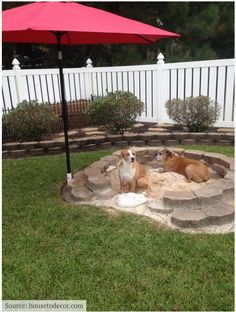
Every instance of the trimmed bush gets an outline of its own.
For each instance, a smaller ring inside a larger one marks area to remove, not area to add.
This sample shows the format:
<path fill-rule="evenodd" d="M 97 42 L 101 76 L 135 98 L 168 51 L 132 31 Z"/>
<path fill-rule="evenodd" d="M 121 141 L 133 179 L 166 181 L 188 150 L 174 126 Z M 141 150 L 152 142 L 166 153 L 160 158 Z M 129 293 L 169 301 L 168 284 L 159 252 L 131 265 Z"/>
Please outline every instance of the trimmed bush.
<path fill-rule="evenodd" d="M 17 107 L 6 115 L 4 121 L 4 125 L 15 134 L 20 141 L 39 141 L 45 138 L 51 131 L 53 125 L 58 119 L 57 115 L 53 112 L 49 104 L 45 103 L 39 103 L 36 101 L 29 101 L 31 102 L 25 101 L 19 103 Z"/>
<path fill-rule="evenodd" d="M 138 115 L 140 115 L 143 109 L 144 105 L 135 95 L 130 92 L 118 91 L 109 93 L 104 97 L 99 97 L 92 101 L 87 110 L 86 113 L 91 122 L 95 125 L 102 125 L 113 132 L 123 135 L 125 130 L 132 127 L 135 122 Z"/>
<path fill-rule="evenodd" d="M 178 99 L 173 99 L 166 102 L 166 106 L 167 112 L 170 118 L 178 124 L 182 126 L 186 126 L 189 132 L 202 132 L 208 130 L 218 119 L 220 112 L 220 108 L 216 102 L 211 100 L 208 96 L 199 96 L 197 97 L 189 97 L 184 100 Z"/>

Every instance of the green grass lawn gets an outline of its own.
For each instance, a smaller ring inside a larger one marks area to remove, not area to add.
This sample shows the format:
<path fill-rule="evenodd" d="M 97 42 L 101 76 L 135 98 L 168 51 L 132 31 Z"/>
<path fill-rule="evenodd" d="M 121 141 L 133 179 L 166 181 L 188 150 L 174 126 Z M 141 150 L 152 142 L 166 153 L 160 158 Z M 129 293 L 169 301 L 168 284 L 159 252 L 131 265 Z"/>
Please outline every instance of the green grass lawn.
<path fill-rule="evenodd" d="M 59 299 L 64 300 L 75 299 L 87 300 L 87 310 L 223 310 L 234 310 L 234 238 L 233 234 L 221 235 L 190 235 L 158 228 L 156 224 L 147 219 L 130 214 L 120 213 L 115 217 L 103 210 L 92 206 L 72 206 L 61 201 L 59 194 L 60 183 L 65 179 L 65 155 L 58 156 L 40 157 L 3 161 L 3 299 L 39 300 Z M 109 154 L 109 150 L 85 153 L 72 154 L 72 168 L 81 169 L 103 156 Z M 216 151 L 232 156 L 233 147 L 217 147 Z M 214 147 L 201 148 L 211 152 Z"/>

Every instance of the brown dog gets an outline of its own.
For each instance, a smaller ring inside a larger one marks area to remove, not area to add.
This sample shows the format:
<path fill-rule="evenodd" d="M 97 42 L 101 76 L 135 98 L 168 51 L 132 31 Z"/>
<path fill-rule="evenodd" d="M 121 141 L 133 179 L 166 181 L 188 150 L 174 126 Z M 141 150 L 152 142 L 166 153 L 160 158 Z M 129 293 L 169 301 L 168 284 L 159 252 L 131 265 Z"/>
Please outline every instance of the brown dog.
<path fill-rule="evenodd" d="M 198 183 L 207 181 L 210 177 L 210 174 L 208 169 L 205 165 L 198 161 L 180 156 L 177 154 L 166 148 L 162 148 L 159 152 L 156 153 L 156 159 L 164 162 L 164 170 L 167 172 L 175 172 L 185 176 L 187 178 L 187 182 L 191 182 L 191 180 L 192 180 Z"/>
<path fill-rule="evenodd" d="M 148 186 L 148 183 L 146 175 L 146 170 L 143 165 L 140 164 L 136 159 L 136 157 L 135 152 L 130 149 L 126 149 L 121 151 L 121 160 L 119 164 L 119 175 L 121 188 L 121 192 L 124 192 L 125 185 L 129 185 L 129 191 L 131 192 L 135 192 L 136 184 L 140 187 L 145 188 Z"/>

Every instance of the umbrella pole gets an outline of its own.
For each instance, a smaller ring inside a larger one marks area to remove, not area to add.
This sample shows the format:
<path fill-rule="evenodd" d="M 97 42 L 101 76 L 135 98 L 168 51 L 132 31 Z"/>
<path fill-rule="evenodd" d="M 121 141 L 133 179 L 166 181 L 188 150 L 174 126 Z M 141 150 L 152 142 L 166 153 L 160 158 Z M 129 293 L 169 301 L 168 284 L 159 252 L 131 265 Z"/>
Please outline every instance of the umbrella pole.
<path fill-rule="evenodd" d="M 63 71 L 63 67 L 62 60 L 63 60 L 61 48 L 61 36 L 64 34 L 61 32 L 54 32 L 54 36 L 55 35 L 57 39 L 58 59 L 58 64 L 60 80 L 61 90 L 62 113 L 62 115 L 64 128 L 65 146 L 66 155 L 67 175 L 67 180 L 68 184 L 69 182 L 72 178 L 71 170 L 70 155 L 69 150 L 68 129 L 68 114 L 67 105 L 65 97 L 65 89 Z"/>

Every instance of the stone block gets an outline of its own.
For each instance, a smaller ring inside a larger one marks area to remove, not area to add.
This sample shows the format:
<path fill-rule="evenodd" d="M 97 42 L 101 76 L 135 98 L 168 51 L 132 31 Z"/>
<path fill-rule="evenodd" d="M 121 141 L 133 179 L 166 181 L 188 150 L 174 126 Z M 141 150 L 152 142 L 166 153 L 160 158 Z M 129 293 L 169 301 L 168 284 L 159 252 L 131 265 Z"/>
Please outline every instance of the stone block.
<path fill-rule="evenodd" d="M 87 137 L 87 142 L 84 144 L 99 144 L 105 142 L 106 142 L 106 137 L 104 136 L 89 136 L 91 137 Z"/>
<path fill-rule="evenodd" d="M 76 187 L 78 188 L 73 188 L 71 191 L 71 193 L 77 200 L 86 201 L 90 200 L 93 196 L 93 192 L 88 189 L 89 188 L 83 187 Z"/>
<path fill-rule="evenodd" d="M 89 167 L 96 168 L 102 169 L 101 170 L 101 172 L 104 173 L 108 167 L 109 166 L 109 162 L 105 160 L 100 160 L 95 162 Z"/>
<path fill-rule="evenodd" d="M 156 152 L 160 150 L 161 148 L 162 147 L 153 146 L 152 147 L 148 147 L 147 150 L 147 155 L 149 155 L 153 157 L 155 157 Z"/>
<path fill-rule="evenodd" d="M 232 171 L 236 170 L 235 169 L 235 163 L 233 158 L 228 158 L 229 169 Z"/>
<path fill-rule="evenodd" d="M 207 138 L 216 142 L 219 140 L 224 140 L 225 136 L 223 133 L 218 133 L 214 132 L 212 133 L 210 131 L 207 135 Z"/>
<path fill-rule="evenodd" d="M 108 199 L 114 197 L 118 192 L 110 188 L 106 188 L 101 190 L 96 190 L 94 191 L 94 195 L 100 199 Z"/>
<path fill-rule="evenodd" d="M 191 158 L 189 159 L 201 160 L 204 154 L 205 153 L 200 151 L 194 150 L 185 150 L 184 155 L 184 157 Z"/>
<path fill-rule="evenodd" d="M 203 160 L 207 162 L 212 164 L 215 163 L 220 164 L 224 166 L 229 169 L 230 169 L 230 158 L 224 155 L 216 153 L 205 153 L 203 157 Z"/>
<path fill-rule="evenodd" d="M 2 159 L 5 159 L 10 158 L 11 152 L 9 151 L 2 151 Z"/>
<path fill-rule="evenodd" d="M 121 147 L 128 148 L 129 146 L 128 142 L 126 141 L 116 141 L 112 143 L 114 144 L 113 145 L 117 147 Z"/>
<path fill-rule="evenodd" d="M 206 207 L 205 207 L 202 209 L 203 213 L 207 216 L 210 223 L 213 224 L 222 224 L 230 222 L 234 220 L 234 203 L 226 202 L 224 202 L 224 203 L 212 206 Z"/>
<path fill-rule="evenodd" d="M 84 137 L 81 138 L 73 139 L 71 143 L 72 144 L 78 144 L 79 146 L 83 146 L 87 144 L 88 144 L 88 138 Z"/>
<path fill-rule="evenodd" d="M 160 202 L 154 201 L 156 200 L 151 200 L 151 201 L 147 203 L 147 208 L 149 208 L 151 212 L 159 214 L 168 214 L 172 213 L 173 209 L 174 208 L 163 207 Z"/>
<path fill-rule="evenodd" d="M 173 126 L 173 124 L 169 123 L 160 123 L 159 125 L 159 122 L 156 126 L 160 128 L 162 128 L 171 129 Z"/>
<path fill-rule="evenodd" d="M 140 136 L 139 134 L 135 133 L 126 133 L 123 137 L 124 139 L 130 142 L 137 140 Z"/>
<path fill-rule="evenodd" d="M 234 171 L 228 171 L 224 177 L 225 179 L 234 181 L 235 177 L 235 175 Z"/>
<path fill-rule="evenodd" d="M 79 135 L 77 134 L 79 133 L 78 130 L 69 130 L 68 133 L 69 138 L 71 136 Z M 64 136 L 64 132 L 60 132 L 58 135 L 59 137 Z"/>
<path fill-rule="evenodd" d="M 154 156 L 147 155 L 145 156 L 137 157 L 137 159 L 141 164 L 145 164 L 149 162 L 153 161 L 154 157 Z"/>
<path fill-rule="evenodd" d="M 47 154 L 52 155 L 54 155 L 64 153 L 65 150 L 61 147 L 51 147 L 53 148 L 49 148 L 47 151 Z"/>
<path fill-rule="evenodd" d="M 174 139 L 172 133 L 166 132 L 160 133 L 162 132 L 157 133 L 159 132 L 156 132 L 156 139 L 163 140 L 167 140 Z"/>
<path fill-rule="evenodd" d="M 214 187 L 208 187 L 204 188 L 203 190 L 203 188 L 195 190 L 194 193 L 197 197 L 197 201 L 199 206 L 209 205 L 213 205 L 218 203 L 218 202 L 222 200 L 222 194 L 223 194 L 222 190 L 219 189 Z"/>
<path fill-rule="evenodd" d="M 170 139 L 168 140 L 164 140 L 164 145 L 168 146 L 179 145 L 179 140 L 176 140 Z"/>
<path fill-rule="evenodd" d="M 196 139 L 198 141 L 203 139 L 207 139 L 208 135 L 207 133 L 203 132 L 191 132 L 189 133 L 188 134 L 188 138 L 191 139 Z"/>
<path fill-rule="evenodd" d="M 139 128 L 143 128 L 144 126 L 144 124 L 142 123 L 135 123 L 133 126 L 133 128 L 137 128 L 135 129 Z"/>
<path fill-rule="evenodd" d="M 40 141 L 38 144 L 40 148 L 48 149 L 54 147 L 58 147 L 58 142 L 57 142 L 53 140 L 54 141 Z"/>
<path fill-rule="evenodd" d="M 83 150 L 90 151 L 98 150 L 97 149 L 97 144 L 88 144 L 83 146 Z"/>
<path fill-rule="evenodd" d="M 142 147 L 134 146 L 133 149 L 135 150 L 137 158 L 138 157 L 143 156 L 147 154 L 147 149 L 145 146 L 144 148 Z"/>
<path fill-rule="evenodd" d="M 89 132 L 98 131 L 99 130 L 98 127 L 87 127 L 80 129 L 84 132 Z"/>
<path fill-rule="evenodd" d="M 182 154 L 183 156 L 183 154 L 185 150 L 185 149 L 177 147 L 174 147 L 170 149 L 175 153 L 176 153 L 181 156 Z"/>
<path fill-rule="evenodd" d="M 87 180 L 86 184 L 89 189 L 93 191 L 100 191 L 105 189 L 109 187 L 110 186 L 110 182 L 109 179 L 102 175 L 98 175 L 94 176 L 88 176 L 88 180 Z"/>
<path fill-rule="evenodd" d="M 109 155 L 111 156 L 105 156 L 99 160 L 102 160 L 106 161 L 110 164 L 108 165 L 115 166 L 116 166 L 120 159 L 120 157 L 113 155 Z"/>
<path fill-rule="evenodd" d="M 201 227 L 209 225 L 209 222 L 207 216 L 201 211 L 203 210 L 191 210 L 183 209 L 179 208 L 181 209 L 175 209 L 173 213 L 171 215 L 171 222 L 177 226 L 181 228 Z"/>
<path fill-rule="evenodd" d="M 212 169 L 216 171 L 221 177 L 225 177 L 226 173 L 227 175 L 228 170 L 229 169 L 227 169 L 223 166 L 219 164 L 215 163 L 212 165 Z"/>
<path fill-rule="evenodd" d="M 216 132 L 221 133 L 233 133 L 234 135 L 234 128 L 220 128 L 216 130 L 218 131 Z"/>
<path fill-rule="evenodd" d="M 109 135 L 108 137 L 107 135 L 107 140 L 111 142 L 116 142 L 124 140 L 124 136 L 120 135 Z"/>
<path fill-rule="evenodd" d="M 29 151 L 29 154 L 32 156 L 41 156 L 46 154 L 45 150 L 42 148 L 36 148 L 38 149 L 33 149 Z"/>
<path fill-rule="evenodd" d="M 85 132 L 85 135 L 88 136 L 99 136 L 104 135 L 107 133 L 103 131 L 91 131 L 89 132 Z"/>
<path fill-rule="evenodd" d="M 217 140 L 216 143 L 221 146 L 230 146 L 234 144 L 231 140 Z"/>
<path fill-rule="evenodd" d="M 198 140 L 198 144 L 207 145 L 213 145 L 216 143 L 212 140 L 208 139 L 200 139 L 202 140 Z"/>
<path fill-rule="evenodd" d="M 158 139 L 158 137 L 156 133 L 154 132 L 146 132 L 142 133 L 142 137 L 141 135 L 143 141 L 147 141 L 154 140 Z"/>
<path fill-rule="evenodd" d="M 189 138 L 189 134 L 185 132 L 172 132 L 173 138 L 174 139 L 179 140 L 183 141 L 181 140 L 187 139 Z"/>
<path fill-rule="evenodd" d="M 85 186 L 86 177 L 83 171 L 80 171 L 76 172 L 73 176 L 73 180 L 72 178 L 69 182 L 69 186 L 72 188 L 82 187 Z"/>
<path fill-rule="evenodd" d="M 12 150 L 10 154 L 11 158 L 19 158 L 28 156 L 28 152 L 25 150 Z"/>
<path fill-rule="evenodd" d="M 23 149 L 26 150 L 31 150 L 35 148 L 39 147 L 39 143 L 37 142 L 24 142 L 20 144 L 22 151 Z"/>
<path fill-rule="evenodd" d="M 233 195 L 234 193 L 234 182 L 233 180 L 225 179 L 217 179 L 219 180 L 212 181 L 212 184 L 210 184 L 220 192 L 223 192 L 225 194 L 229 194 Z"/>
<path fill-rule="evenodd" d="M 160 146 L 164 143 L 160 140 L 148 140 L 147 143 L 148 146 Z"/>
<path fill-rule="evenodd" d="M 156 127 L 151 127 L 153 128 L 148 128 L 148 131 L 153 132 L 167 132 L 167 129 L 166 128 Z"/>
<path fill-rule="evenodd" d="M 21 148 L 21 143 L 4 143 L 2 146 L 2 150 L 4 151 L 15 150 L 20 150 Z"/>
<path fill-rule="evenodd" d="M 234 144 L 235 138 L 234 139 L 234 134 L 226 133 L 224 139 L 224 140 L 228 140 L 232 142 L 232 144 Z"/>
<path fill-rule="evenodd" d="M 186 209 L 195 208 L 196 210 L 197 206 L 197 198 L 195 194 L 193 192 L 189 191 L 178 192 L 174 191 L 168 191 L 164 193 L 163 199 L 163 203 L 165 207 L 174 208 L 184 208 Z"/>
<path fill-rule="evenodd" d="M 132 141 L 132 145 L 134 146 L 141 147 L 146 145 L 145 142 L 146 141 L 137 140 L 139 141 Z"/>
<path fill-rule="evenodd" d="M 70 152 L 78 152 L 79 150 L 79 149 L 78 145 L 70 145 L 69 148 Z"/>
<path fill-rule="evenodd" d="M 80 170 L 82 171 L 78 171 L 73 174 L 73 178 L 77 179 L 77 178 L 81 179 L 79 178 L 85 178 L 86 176 L 84 172 L 84 170 Z"/>
<path fill-rule="evenodd" d="M 87 177 L 92 176 L 96 176 L 101 174 L 101 170 L 100 168 L 96 168 L 89 166 L 91 167 L 88 167 L 84 169 L 84 173 L 86 176 Z"/>
<path fill-rule="evenodd" d="M 197 140 L 195 139 L 182 139 L 181 142 L 182 145 L 193 145 L 197 143 Z"/>
<path fill-rule="evenodd" d="M 110 149 L 112 146 L 112 142 L 103 142 L 105 143 L 101 143 L 99 146 L 100 148 L 105 149 Z"/>

